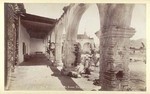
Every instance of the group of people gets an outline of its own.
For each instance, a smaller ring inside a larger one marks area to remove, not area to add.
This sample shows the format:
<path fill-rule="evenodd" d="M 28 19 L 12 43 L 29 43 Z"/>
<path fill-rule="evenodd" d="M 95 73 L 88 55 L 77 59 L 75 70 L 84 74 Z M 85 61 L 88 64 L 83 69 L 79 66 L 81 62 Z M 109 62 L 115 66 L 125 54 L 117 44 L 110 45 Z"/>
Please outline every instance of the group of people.
<path fill-rule="evenodd" d="M 75 57 L 76 57 L 74 63 L 71 65 L 75 66 L 75 71 L 72 71 L 68 73 L 68 77 L 69 76 L 77 78 L 80 77 L 84 74 L 85 75 L 90 75 L 91 73 L 91 66 L 93 63 L 96 67 L 98 60 L 99 62 L 99 58 L 96 57 L 96 53 L 95 50 L 91 49 L 91 54 L 87 53 L 83 55 L 81 55 L 81 50 L 80 45 L 81 44 L 78 43 L 74 44 L 74 49 L 75 47 L 74 51 Z"/>
<path fill-rule="evenodd" d="M 83 66 L 84 67 L 82 72 L 80 73 L 91 74 L 90 71 L 90 67 L 92 62 L 91 61 L 91 56 L 87 54 L 86 56 L 81 59 L 83 59 L 79 66 Z M 79 67 L 79 73 L 81 69 L 83 69 Z"/>
<path fill-rule="evenodd" d="M 77 78 L 80 78 L 83 74 L 86 75 L 90 75 L 91 73 L 90 69 L 91 63 L 91 56 L 87 54 L 88 55 L 85 55 L 82 59 L 82 61 L 75 66 L 75 71 L 71 71 L 68 75 L 69 76 Z"/>

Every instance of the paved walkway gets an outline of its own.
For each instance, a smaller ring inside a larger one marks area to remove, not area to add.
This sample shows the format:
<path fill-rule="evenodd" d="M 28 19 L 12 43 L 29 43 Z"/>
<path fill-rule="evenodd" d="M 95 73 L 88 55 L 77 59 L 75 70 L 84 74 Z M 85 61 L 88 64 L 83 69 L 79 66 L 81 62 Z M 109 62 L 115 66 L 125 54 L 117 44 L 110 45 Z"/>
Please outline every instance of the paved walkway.
<path fill-rule="evenodd" d="M 35 90 L 33 91 L 42 90 L 47 90 L 51 91 L 53 90 L 57 91 L 72 90 L 80 90 L 80 91 L 84 90 L 88 90 L 90 91 L 96 88 L 99 88 L 99 86 L 95 86 L 92 81 L 88 81 L 88 78 L 73 78 L 66 76 L 62 76 L 60 73 L 61 67 L 57 67 L 50 66 L 50 64 L 49 62 L 44 55 L 37 55 L 27 62 L 24 62 L 18 66 L 17 66 L 12 78 L 10 89 L 11 90 Z"/>

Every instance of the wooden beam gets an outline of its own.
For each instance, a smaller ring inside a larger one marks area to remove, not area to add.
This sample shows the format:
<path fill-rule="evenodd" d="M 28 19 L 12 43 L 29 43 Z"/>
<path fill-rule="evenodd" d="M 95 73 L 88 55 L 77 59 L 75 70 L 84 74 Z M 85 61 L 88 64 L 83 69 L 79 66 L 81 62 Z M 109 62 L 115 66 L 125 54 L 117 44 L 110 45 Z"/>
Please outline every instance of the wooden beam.
<path fill-rule="evenodd" d="M 30 26 L 30 24 L 34 25 L 43 26 L 53 27 L 55 25 L 53 24 L 44 23 L 35 21 L 23 20 L 22 20 L 20 21 L 24 23 L 22 24 L 26 23 L 24 24 L 29 24 Z"/>

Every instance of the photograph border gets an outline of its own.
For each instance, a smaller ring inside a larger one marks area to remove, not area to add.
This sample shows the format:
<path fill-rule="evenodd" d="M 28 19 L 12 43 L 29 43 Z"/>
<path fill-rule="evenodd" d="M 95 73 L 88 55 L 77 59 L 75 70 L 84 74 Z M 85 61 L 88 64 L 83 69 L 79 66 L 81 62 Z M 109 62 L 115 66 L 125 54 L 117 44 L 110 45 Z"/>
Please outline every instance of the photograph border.
<path fill-rule="evenodd" d="M 98 93 L 105 94 L 121 94 L 119 93 L 126 94 L 150 94 L 150 74 L 150 68 L 147 67 L 150 67 L 149 60 L 150 62 L 150 56 L 148 52 L 150 52 L 150 34 L 148 31 L 150 31 L 150 26 L 148 26 L 150 23 L 150 18 L 147 17 L 150 17 L 150 0 L 125 0 L 127 1 L 119 0 L 100 0 L 102 1 L 98 0 L 66 0 L 48 0 L 1 0 L 0 3 L 0 13 L 1 17 L 0 18 L 1 21 L 0 28 L 1 26 L 0 31 L 1 31 L 0 34 L 1 39 L 0 43 L 1 43 L 0 51 L 1 53 L 0 58 L 1 62 L 0 67 L 1 71 L 0 72 L 0 94 L 44 94 L 42 93 L 47 94 L 53 93 L 56 94 L 68 94 L 72 93 L 85 94 L 100 94 Z M 4 3 L 131 3 L 142 4 L 146 4 L 146 62 L 147 60 L 146 67 L 146 91 L 42 91 L 44 90 L 40 91 L 6 91 L 4 88 Z"/>

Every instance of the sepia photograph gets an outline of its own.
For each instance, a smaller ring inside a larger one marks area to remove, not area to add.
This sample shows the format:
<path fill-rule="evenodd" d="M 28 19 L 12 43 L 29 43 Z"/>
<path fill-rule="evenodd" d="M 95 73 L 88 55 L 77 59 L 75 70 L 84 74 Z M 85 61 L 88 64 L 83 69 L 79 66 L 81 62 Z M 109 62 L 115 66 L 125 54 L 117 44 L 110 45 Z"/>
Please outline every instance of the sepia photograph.
<path fill-rule="evenodd" d="M 124 91 L 128 92 L 135 91 L 147 91 L 146 80 L 146 73 L 147 59 L 146 52 L 147 48 L 146 43 L 146 3 L 66 3 L 19 3 L 5 2 L 4 5 L 4 90 L 7 91 L 99 91 L 97 92 L 106 91 Z"/>

